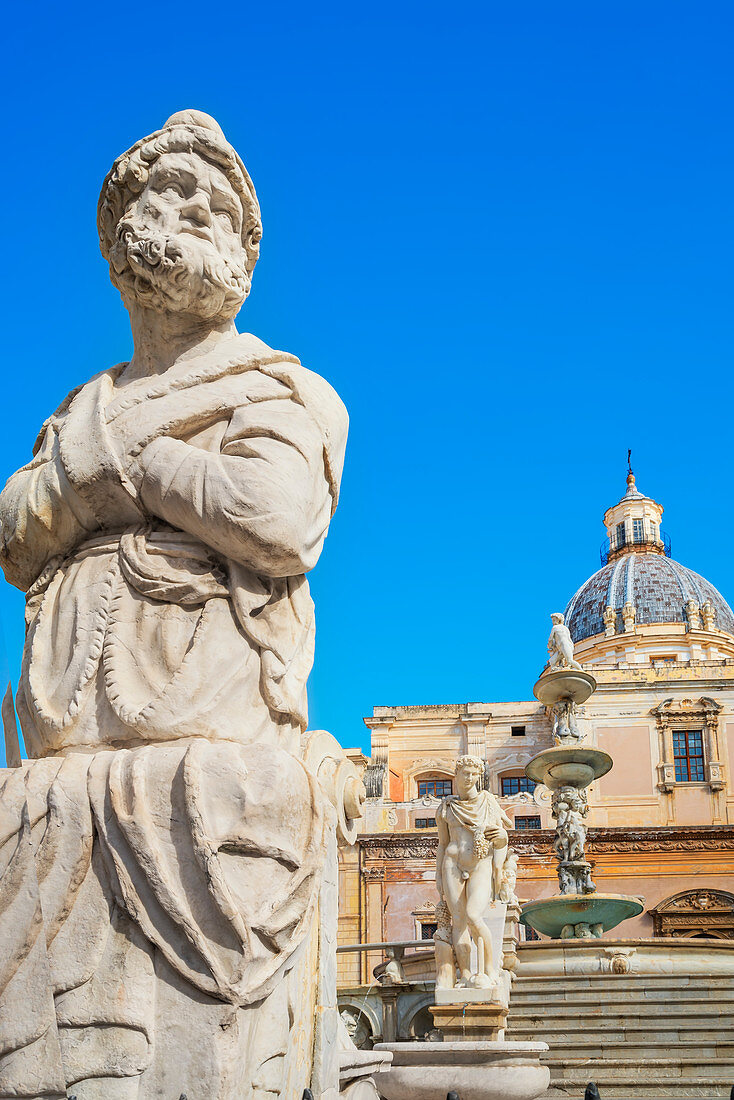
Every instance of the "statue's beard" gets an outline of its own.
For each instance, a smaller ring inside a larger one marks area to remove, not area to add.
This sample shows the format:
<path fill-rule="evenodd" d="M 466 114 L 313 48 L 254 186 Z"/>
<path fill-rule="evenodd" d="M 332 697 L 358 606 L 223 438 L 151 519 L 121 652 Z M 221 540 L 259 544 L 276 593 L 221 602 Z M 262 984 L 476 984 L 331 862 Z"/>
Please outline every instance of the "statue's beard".
<path fill-rule="evenodd" d="M 131 217 L 120 221 L 110 256 L 111 279 L 126 300 L 132 299 L 140 305 L 161 312 L 181 312 L 207 319 L 235 317 L 250 290 L 250 280 L 244 267 L 222 258 L 209 243 L 193 235 L 184 233 L 168 236 Z"/>

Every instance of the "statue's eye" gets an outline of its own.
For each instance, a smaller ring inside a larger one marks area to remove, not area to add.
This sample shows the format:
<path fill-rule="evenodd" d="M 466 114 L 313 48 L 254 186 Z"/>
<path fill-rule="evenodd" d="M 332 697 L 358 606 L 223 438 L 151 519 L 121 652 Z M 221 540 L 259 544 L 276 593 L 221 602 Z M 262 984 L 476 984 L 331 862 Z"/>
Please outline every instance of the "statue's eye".
<path fill-rule="evenodd" d="M 168 195 L 174 195 L 183 196 L 183 191 L 181 185 L 174 181 L 168 181 L 164 186 L 161 193 Z"/>
<path fill-rule="evenodd" d="M 236 230 L 235 217 L 232 212 L 225 209 L 215 210 L 216 217 L 228 225 L 229 228 Z"/>

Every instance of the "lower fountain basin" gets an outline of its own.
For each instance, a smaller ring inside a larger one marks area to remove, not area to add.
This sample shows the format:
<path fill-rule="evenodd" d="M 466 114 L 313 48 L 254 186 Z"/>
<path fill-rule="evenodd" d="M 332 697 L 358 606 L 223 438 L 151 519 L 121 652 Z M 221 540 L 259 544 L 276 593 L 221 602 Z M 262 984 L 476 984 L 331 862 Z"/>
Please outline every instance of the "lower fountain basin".
<path fill-rule="evenodd" d="M 539 1063 L 540 1055 L 549 1049 L 545 1042 L 416 1042 L 375 1044 L 375 1051 L 389 1051 L 394 1056 L 390 1070 L 377 1076 L 376 1085 L 383 1100 L 445 1100 L 449 1091 L 456 1091 L 462 1100 L 534 1100 L 547 1090 L 550 1079 L 549 1069 Z"/>
<path fill-rule="evenodd" d="M 590 894 L 566 894 L 530 902 L 522 907 L 521 922 L 532 927 L 535 931 L 558 940 L 564 928 L 581 925 L 590 926 L 601 925 L 604 931 L 614 928 L 621 922 L 641 913 L 644 907 L 637 898 L 624 895 L 594 893 Z"/>
<path fill-rule="evenodd" d="M 564 785 L 583 788 L 610 770 L 613 763 L 611 756 L 604 751 L 582 745 L 570 747 L 554 747 L 543 751 L 533 758 L 526 766 L 525 770 L 527 777 L 554 790 Z"/>

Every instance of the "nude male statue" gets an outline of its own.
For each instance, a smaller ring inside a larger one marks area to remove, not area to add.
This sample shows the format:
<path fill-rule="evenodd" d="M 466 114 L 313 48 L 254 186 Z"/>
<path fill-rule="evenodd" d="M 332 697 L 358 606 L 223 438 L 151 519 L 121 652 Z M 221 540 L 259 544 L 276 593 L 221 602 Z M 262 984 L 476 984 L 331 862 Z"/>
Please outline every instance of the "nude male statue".
<path fill-rule="evenodd" d="M 489 903 L 501 897 L 503 886 L 502 871 L 508 848 L 507 828 L 512 828 L 512 822 L 489 791 L 477 789 L 483 770 L 481 760 L 472 756 L 461 756 L 456 762 L 455 776 L 458 796 L 449 796 L 442 801 L 437 811 L 438 847 L 436 870 L 436 885 L 440 898 L 450 912 L 454 953 L 460 975 L 457 987 L 490 987 L 497 981 L 498 972 L 493 957 L 490 931 L 483 916 Z M 472 974 L 471 959 L 472 938 L 477 945 L 479 962 L 477 974 Z"/>
<path fill-rule="evenodd" d="M 337 500 L 347 432 L 347 412 L 332 387 L 292 357 L 236 330 L 234 319 L 249 291 L 262 233 L 259 206 L 249 173 L 215 121 L 199 111 L 181 111 L 118 158 L 104 182 L 97 211 L 101 248 L 130 317 L 135 354 L 74 389 L 42 426 L 31 461 L 11 477 L 0 497 L 0 564 L 8 580 L 27 593 L 27 635 L 16 705 L 30 761 L 1 774 L 0 874 L 0 1098 L 74 1095 L 80 1100 L 174 1100 L 181 1094 L 225 1100 L 297 1100 L 312 1080 L 319 908 L 328 805 L 306 746 L 306 683 L 313 659 L 314 613 L 305 575 L 318 560 Z M 34 860 L 40 901 L 31 892 Z"/>
<path fill-rule="evenodd" d="M 574 644 L 569 630 L 565 623 L 563 613 L 552 613 L 551 617 L 553 625 L 548 641 L 548 649 L 550 666 L 552 671 L 560 670 L 565 668 L 583 671 L 583 667 L 574 659 Z"/>

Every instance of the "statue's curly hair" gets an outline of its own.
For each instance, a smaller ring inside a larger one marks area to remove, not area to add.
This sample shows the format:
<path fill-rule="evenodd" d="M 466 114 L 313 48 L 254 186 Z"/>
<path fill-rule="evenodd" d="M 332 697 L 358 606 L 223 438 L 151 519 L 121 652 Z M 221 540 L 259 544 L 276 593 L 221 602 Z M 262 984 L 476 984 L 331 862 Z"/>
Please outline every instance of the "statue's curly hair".
<path fill-rule="evenodd" d="M 455 774 L 458 774 L 459 770 L 464 767 L 471 767 L 483 774 L 484 764 L 478 757 L 471 755 L 464 755 L 457 758 L 455 765 Z"/>
<path fill-rule="evenodd" d="M 131 203 L 145 188 L 151 166 L 163 154 L 177 152 L 194 153 L 219 168 L 226 176 L 238 197 L 243 211 L 241 236 L 246 255 L 246 270 L 249 279 L 258 259 L 262 234 L 261 214 L 254 186 L 241 160 L 214 119 L 202 112 L 187 109 L 172 115 L 161 129 L 142 139 L 116 159 L 103 183 L 98 204 L 97 223 L 102 254 L 108 261 L 116 238 L 117 228 Z"/>

